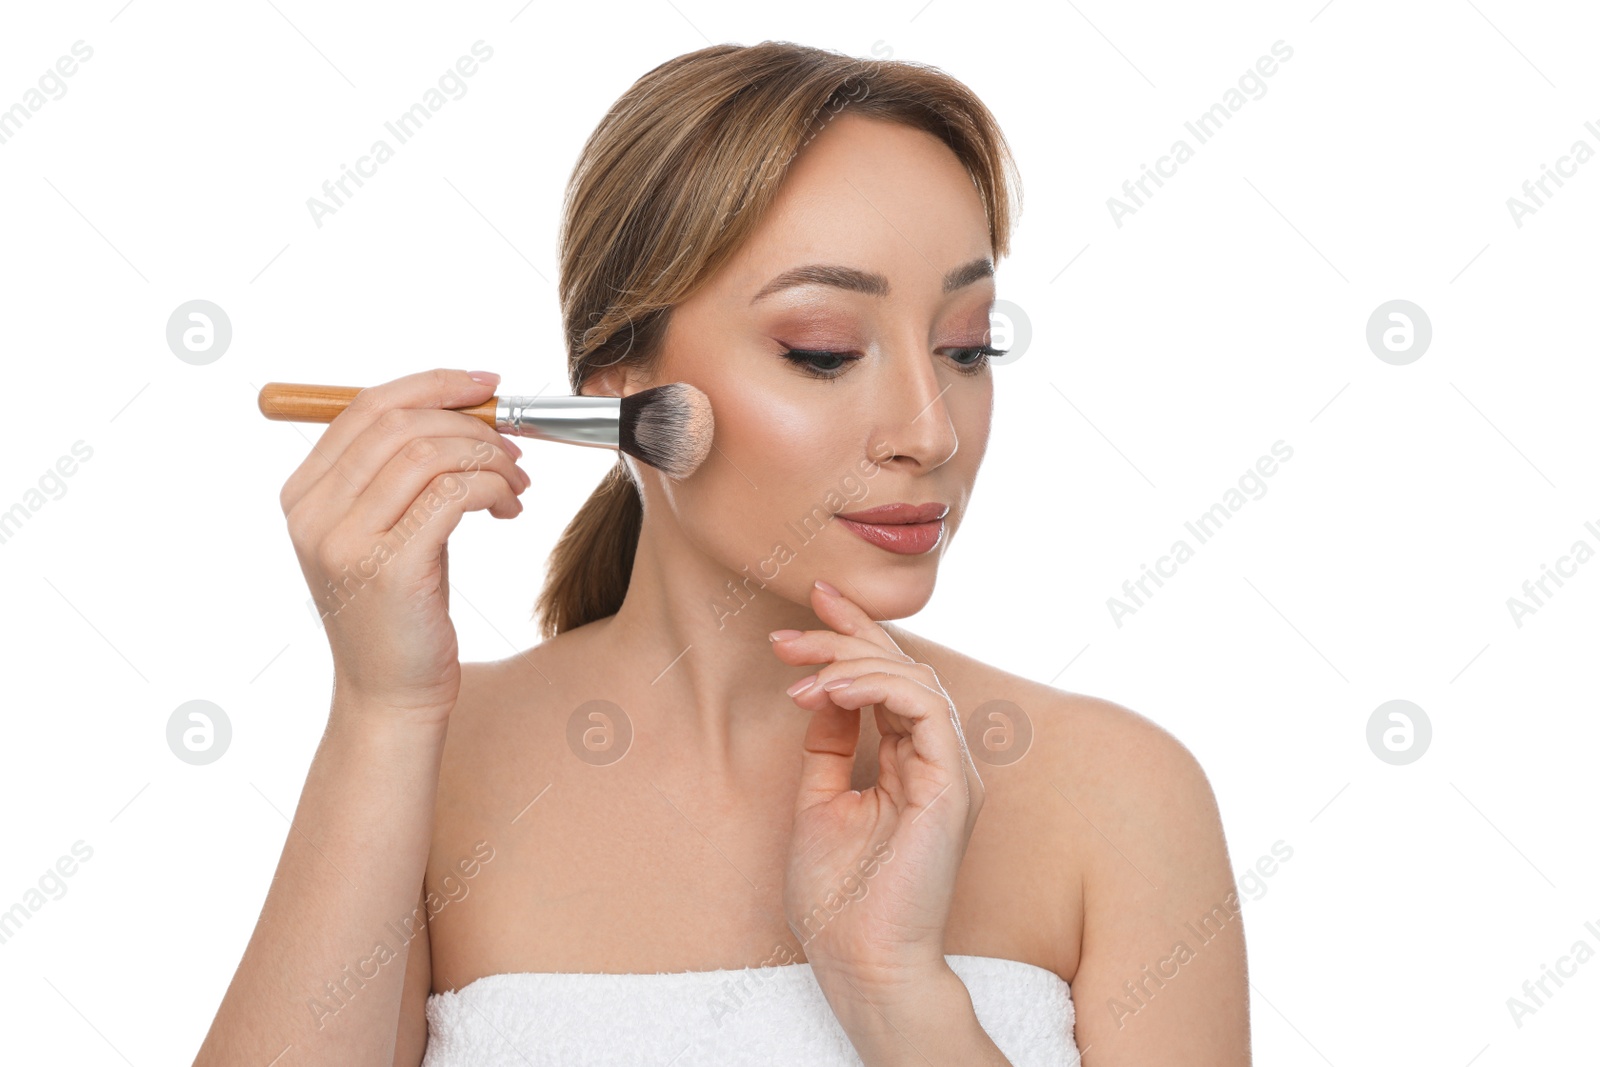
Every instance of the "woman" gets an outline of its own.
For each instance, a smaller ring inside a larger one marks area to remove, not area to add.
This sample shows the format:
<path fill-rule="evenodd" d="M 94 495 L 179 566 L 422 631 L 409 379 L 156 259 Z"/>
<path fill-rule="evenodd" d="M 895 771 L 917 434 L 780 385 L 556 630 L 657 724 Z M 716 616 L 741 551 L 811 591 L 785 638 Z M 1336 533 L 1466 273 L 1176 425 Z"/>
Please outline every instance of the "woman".
<path fill-rule="evenodd" d="M 988 320 L 1011 223 L 1010 154 L 988 110 L 961 84 L 934 69 L 772 42 L 707 48 L 662 64 L 635 84 L 599 124 L 572 175 L 562 236 L 561 290 L 574 391 L 615 397 L 674 380 L 697 385 L 713 403 L 716 447 L 700 470 L 678 483 L 624 455 L 557 543 L 539 605 L 546 641 L 500 662 L 460 664 L 447 606 L 445 540 L 467 510 L 514 518 L 530 482 L 515 444 L 455 410 L 493 396 L 497 376 L 435 370 L 364 390 L 282 488 L 282 505 L 311 590 L 325 599 L 337 682 L 329 722 L 258 926 L 196 1063 L 602 1063 L 1007 1064 L 1241 1064 L 1249 1060 L 1243 939 L 1215 800 L 1193 756 L 1165 731 L 1122 707 L 1009 675 L 892 624 L 929 602 L 941 557 L 964 518 L 987 442 L 993 393 Z M 1027 626 L 1019 594 L 997 604 L 1003 625 Z M 920 505 L 871 524 L 845 518 L 892 504 Z M 351 561 L 375 558 L 377 576 L 353 583 Z M 434 518 L 398 531 L 423 500 Z"/>

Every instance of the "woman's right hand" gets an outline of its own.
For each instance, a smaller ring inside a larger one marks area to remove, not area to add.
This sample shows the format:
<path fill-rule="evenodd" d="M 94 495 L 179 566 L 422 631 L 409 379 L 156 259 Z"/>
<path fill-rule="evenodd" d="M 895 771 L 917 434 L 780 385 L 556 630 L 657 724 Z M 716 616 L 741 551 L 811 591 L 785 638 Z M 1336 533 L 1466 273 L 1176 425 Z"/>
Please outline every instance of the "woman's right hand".
<path fill-rule="evenodd" d="M 515 461 L 522 449 L 478 418 L 448 409 L 478 405 L 493 396 L 499 376 L 480 371 L 481 383 L 464 371 L 435 369 L 363 389 L 332 422 L 282 488 L 280 501 L 304 576 L 322 615 L 335 666 L 336 702 L 384 709 L 384 713 L 426 723 L 443 723 L 459 695 L 460 667 L 456 634 L 448 613 L 447 539 L 467 511 L 486 509 L 497 518 L 513 518 L 524 509 L 518 497 L 531 481 Z"/>

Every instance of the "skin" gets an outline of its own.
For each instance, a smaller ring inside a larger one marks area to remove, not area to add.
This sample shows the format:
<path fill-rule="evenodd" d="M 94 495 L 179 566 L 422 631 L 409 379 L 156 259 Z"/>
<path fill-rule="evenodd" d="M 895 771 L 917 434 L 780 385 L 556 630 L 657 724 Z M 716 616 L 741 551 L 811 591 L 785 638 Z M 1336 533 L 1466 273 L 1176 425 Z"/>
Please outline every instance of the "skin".
<path fill-rule="evenodd" d="M 1155 725 L 1122 707 L 1010 676 L 890 624 L 927 601 L 937 556 L 889 556 L 825 521 L 731 612 L 726 587 L 811 511 L 900 500 L 945 500 L 954 534 L 980 464 L 992 387 L 985 372 L 963 376 L 957 361 L 986 323 L 993 282 L 971 273 L 939 283 L 983 247 L 982 214 L 970 184 L 937 140 L 844 115 L 810 146 L 765 230 L 675 317 L 659 379 L 698 383 L 718 407 L 718 448 L 711 463 L 680 485 L 636 466 L 646 497 L 645 526 L 628 602 L 618 614 L 496 663 L 460 665 L 446 597 L 444 542 L 467 510 L 513 519 L 531 482 L 513 459 L 521 450 L 457 409 L 484 401 L 496 382 L 441 368 L 364 390 L 328 428 L 279 495 L 312 594 L 341 583 L 340 607 L 323 616 L 336 666 L 334 703 L 259 923 L 195 1063 L 420 1063 L 426 995 L 510 971 L 651 972 L 807 962 L 864 1062 L 1004 1063 L 943 953 L 1001 957 L 1051 971 L 1071 984 L 1087 1064 L 1248 1062 L 1243 942 L 1215 800 L 1192 756 Z M 823 246 L 885 276 L 885 292 L 748 298 Z M 784 346 L 850 346 L 862 358 L 835 382 L 769 372 Z M 630 737 L 609 760 L 568 742 L 572 717 L 603 698 Z M 869 886 L 819 932 L 803 928 L 812 906 L 837 895 L 869 844 L 881 863 Z M 1008 723 L 970 717 L 1006 700 L 1013 727 L 1033 727 L 1022 758 L 997 762 L 992 736 Z M 626 392 L 656 383 L 620 372 L 594 379 L 585 392 Z M 820 683 L 784 699 L 777 688 L 802 672 Z M 390 964 L 397 920 L 416 933 Z M 811 582 L 824 573 L 847 591 L 837 598 Z"/>
<path fill-rule="evenodd" d="M 955 156 L 931 135 L 844 112 L 804 149 L 760 231 L 704 288 L 675 309 L 654 379 L 613 370 L 584 384 L 588 395 L 621 395 L 675 380 L 704 390 L 716 411 L 716 448 L 701 469 L 680 483 L 629 459 L 644 496 L 644 523 L 626 600 L 619 612 L 499 662 L 465 664 L 443 751 L 424 893 L 448 899 L 408 950 L 395 1063 L 421 1063 L 426 996 L 502 972 L 661 972 L 809 962 L 865 1063 L 1006 1062 L 983 1032 L 943 953 L 1003 957 L 1047 969 L 1071 984 L 1086 1066 L 1249 1063 L 1244 941 L 1217 805 L 1200 766 L 1178 740 L 1130 709 L 1012 676 L 895 626 L 931 599 L 939 565 L 966 513 L 990 432 L 994 372 L 964 373 L 965 351 L 987 343 L 992 276 L 943 292 L 946 272 L 991 255 L 982 204 Z M 950 505 L 942 542 L 925 555 L 891 555 L 830 520 L 803 543 L 786 524 L 809 514 L 934 501 Z M 620 759 L 585 763 L 568 745 L 572 711 L 596 698 L 615 703 L 632 732 Z M 1034 732 L 1023 758 L 996 763 L 983 735 L 964 737 L 955 723 L 994 699 L 1013 702 Z M 791 925 L 877 843 L 892 850 L 862 895 L 805 942 Z M 813 263 L 846 266 L 887 278 L 887 296 L 810 284 L 751 299 L 783 271 Z M 830 381 L 811 377 L 780 357 L 787 348 L 843 350 L 860 357 Z M 784 691 L 814 674 L 860 680 L 845 690 Z M 1221 932 L 1203 943 L 1187 928 L 1222 905 Z M 481 841 L 494 851 L 468 880 L 457 869 Z M 760 572 L 744 602 L 726 586 Z M 775 542 L 792 549 L 774 569 Z"/>

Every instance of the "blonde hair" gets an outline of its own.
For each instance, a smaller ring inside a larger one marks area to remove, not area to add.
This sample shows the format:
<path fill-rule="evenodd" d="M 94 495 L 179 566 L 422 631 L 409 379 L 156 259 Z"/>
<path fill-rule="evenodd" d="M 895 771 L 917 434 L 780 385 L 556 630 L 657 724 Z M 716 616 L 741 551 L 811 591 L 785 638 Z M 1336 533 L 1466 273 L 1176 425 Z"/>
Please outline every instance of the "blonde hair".
<path fill-rule="evenodd" d="M 907 61 L 857 59 L 829 50 L 779 40 L 748 46 L 717 44 L 670 59 L 642 76 L 620 97 L 588 138 L 568 182 L 561 226 L 559 288 L 572 389 L 577 394 L 594 372 L 617 365 L 649 378 L 660 355 L 670 311 L 723 266 L 764 218 L 796 154 L 841 110 L 925 130 L 947 144 L 971 176 L 986 212 L 994 258 L 1007 255 L 1014 212 L 1020 210 L 1020 184 L 1011 152 L 993 115 L 965 85 L 936 67 Z M 642 522 L 642 501 L 620 452 L 616 463 L 572 519 L 554 546 L 534 611 L 545 639 L 617 612 L 626 594 Z"/>

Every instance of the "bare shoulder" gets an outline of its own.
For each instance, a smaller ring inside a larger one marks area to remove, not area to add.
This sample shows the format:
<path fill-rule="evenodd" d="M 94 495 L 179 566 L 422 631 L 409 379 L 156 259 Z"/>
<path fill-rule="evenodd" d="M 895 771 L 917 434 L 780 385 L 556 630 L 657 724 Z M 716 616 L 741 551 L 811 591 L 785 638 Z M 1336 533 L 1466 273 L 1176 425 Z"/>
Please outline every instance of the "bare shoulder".
<path fill-rule="evenodd" d="M 528 792 L 550 782 L 564 749 L 566 695 L 572 680 L 573 649 L 587 636 L 575 629 L 498 660 L 462 662 L 460 694 L 449 718 L 439 774 L 433 849 L 450 854 L 435 857 L 444 862 L 492 826 L 505 827 L 533 797 Z"/>
<path fill-rule="evenodd" d="M 1018 731 L 1031 731 L 1039 760 L 1050 764 L 1052 772 L 1070 774 L 1075 781 L 1105 789 L 1146 794 L 1161 787 L 1210 789 L 1198 760 L 1178 738 L 1150 718 L 1113 700 L 1064 690 L 1001 669 L 917 635 L 890 628 L 907 652 L 935 667 L 967 725 L 974 712 L 1019 716 Z"/>
<path fill-rule="evenodd" d="M 559 670 L 557 664 L 569 661 L 570 635 L 565 634 L 499 660 L 462 662 L 460 695 L 449 717 L 439 772 L 423 896 L 428 915 L 433 993 L 456 988 L 476 977 L 483 960 L 496 958 L 501 930 L 483 920 L 484 908 L 463 908 L 454 904 L 470 895 L 488 901 L 523 876 L 540 820 L 523 817 L 553 788 L 565 748 L 563 707 L 572 672 Z"/>
<path fill-rule="evenodd" d="M 1149 717 L 1112 700 L 1064 690 L 999 669 L 937 643 L 893 628 L 892 632 L 908 653 L 935 667 L 960 714 L 967 740 L 987 786 L 1013 784 L 1033 792 L 1046 788 L 1060 794 L 1071 817 L 1058 824 L 1069 833 L 1110 840 L 1119 848 L 1148 854 L 1152 865 L 1171 866 L 1204 859 L 1210 867 L 1226 860 L 1220 818 L 1211 784 L 1197 758 L 1182 741 Z M 1027 745 L 1020 755 L 1006 746 Z"/>
<path fill-rule="evenodd" d="M 1075 1033 L 1080 1047 L 1097 1046 L 1108 1063 L 1176 1061 L 1203 1065 L 1248 1063 L 1248 990 L 1240 905 L 1216 799 L 1206 772 L 1186 744 L 1149 717 L 1112 700 L 1060 689 L 1003 671 L 935 643 L 893 630 L 906 652 L 936 668 L 962 718 L 964 732 L 985 785 L 986 805 L 973 841 L 993 816 L 988 834 L 1024 841 L 1010 885 L 1044 883 L 1068 912 L 1058 918 L 1036 903 L 1048 941 L 1038 950 L 1071 985 L 1074 1000 L 1084 1005 Z M 1018 757 L 993 747 L 1024 735 L 1028 748 Z M 1200 978 L 1171 982 L 1177 967 Z"/>
<path fill-rule="evenodd" d="M 565 632 L 497 660 L 463 662 L 460 696 L 450 716 L 447 748 L 452 743 L 465 746 L 506 741 L 508 732 L 522 731 L 562 706 L 573 678 L 584 677 L 582 669 L 606 620 L 599 620 Z"/>

